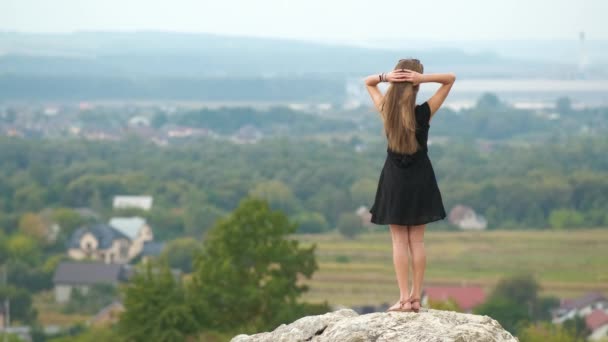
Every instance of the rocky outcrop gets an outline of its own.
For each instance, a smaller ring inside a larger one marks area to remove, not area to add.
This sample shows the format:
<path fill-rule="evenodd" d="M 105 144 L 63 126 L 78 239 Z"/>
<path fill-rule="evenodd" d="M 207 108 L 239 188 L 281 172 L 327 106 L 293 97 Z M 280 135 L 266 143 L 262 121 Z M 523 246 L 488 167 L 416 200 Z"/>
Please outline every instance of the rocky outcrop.
<path fill-rule="evenodd" d="M 446 342 L 450 341 L 459 342 L 482 342 L 487 341 L 497 342 L 510 341 L 514 342 L 519 340 L 508 332 L 495 320 L 488 316 L 461 313 L 449 311 L 422 308 L 419 313 L 405 312 L 377 312 L 361 315 L 351 309 L 341 309 L 321 315 L 303 317 L 289 324 L 282 324 L 272 331 L 249 335 L 241 334 L 234 337 L 230 342 L 294 342 L 298 341 L 327 342 L 405 341 Z"/>

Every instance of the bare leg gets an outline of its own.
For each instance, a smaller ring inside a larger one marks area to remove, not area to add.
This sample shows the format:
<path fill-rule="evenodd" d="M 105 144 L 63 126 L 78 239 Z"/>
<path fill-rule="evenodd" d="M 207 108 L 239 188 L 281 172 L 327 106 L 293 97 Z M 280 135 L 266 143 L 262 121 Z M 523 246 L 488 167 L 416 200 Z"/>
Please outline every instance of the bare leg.
<path fill-rule="evenodd" d="M 409 296 L 408 283 L 409 265 L 408 254 L 409 240 L 408 227 L 400 225 L 389 225 L 391 233 L 392 242 L 393 260 L 398 284 L 400 292 L 400 300 L 407 300 Z M 399 300 L 390 308 L 396 308 L 400 306 Z M 409 302 L 404 305 L 404 309 L 409 309 L 410 306 Z"/>
<path fill-rule="evenodd" d="M 411 296 L 415 298 L 420 298 L 426 265 L 426 256 L 424 242 L 424 233 L 426 225 L 409 226 L 408 232 L 409 236 L 409 244 L 412 256 L 413 273 L 414 273 Z M 415 303 L 411 306 L 415 309 L 419 307 L 419 303 Z"/>

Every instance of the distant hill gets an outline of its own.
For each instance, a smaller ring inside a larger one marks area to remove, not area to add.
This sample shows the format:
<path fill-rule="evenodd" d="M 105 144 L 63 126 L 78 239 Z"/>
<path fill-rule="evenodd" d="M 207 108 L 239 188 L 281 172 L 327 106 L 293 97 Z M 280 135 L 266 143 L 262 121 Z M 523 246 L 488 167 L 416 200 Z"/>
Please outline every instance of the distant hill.
<path fill-rule="evenodd" d="M 506 66 L 524 64 L 516 60 L 506 59 L 491 53 L 467 54 L 457 49 L 420 49 L 412 48 L 395 50 L 366 48 L 344 45 L 332 45 L 294 40 L 163 32 L 79 32 L 67 34 L 41 34 L 0 32 L 0 69 L 5 73 L 48 75 L 137 75 L 240 78 L 238 77 L 313 75 L 335 76 L 343 74 L 365 74 L 389 68 L 400 58 L 415 57 L 421 59 L 429 71 L 449 69 L 455 71 L 459 69 L 470 70 L 473 65 L 480 77 L 485 72 L 493 75 Z"/>
<path fill-rule="evenodd" d="M 51 34 L 0 32 L 0 99 L 59 99 L 171 98 L 197 100 L 214 100 L 253 99 L 266 100 L 338 101 L 344 96 L 345 79 L 390 69 L 400 58 L 415 57 L 421 59 L 425 65 L 425 72 L 455 71 L 462 77 L 479 78 L 528 76 L 541 73 L 552 66 L 541 63 L 507 59 L 493 53 L 468 54 L 458 49 L 376 49 L 344 45 L 333 45 L 293 40 L 164 32 L 79 32 L 64 34 Z"/>

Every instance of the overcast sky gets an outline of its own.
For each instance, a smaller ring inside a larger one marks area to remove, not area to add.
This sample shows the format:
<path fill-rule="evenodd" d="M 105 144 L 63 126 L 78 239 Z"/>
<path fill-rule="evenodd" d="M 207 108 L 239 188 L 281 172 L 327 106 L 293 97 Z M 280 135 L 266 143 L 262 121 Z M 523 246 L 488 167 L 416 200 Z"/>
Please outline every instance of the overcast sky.
<path fill-rule="evenodd" d="M 506 39 L 577 39 L 579 31 L 585 31 L 588 40 L 608 40 L 608 25 L 605 20 L 608 13 L 608 0 L 514 0 L 506 1 L 484 0 L 304 0 L 175 0 L 169 1 L 147 0 L 0 0 L 0 31 L 43 32 L 152 30 L 225 34 L 352 42 L 379 39 L 483 40 Z"/>

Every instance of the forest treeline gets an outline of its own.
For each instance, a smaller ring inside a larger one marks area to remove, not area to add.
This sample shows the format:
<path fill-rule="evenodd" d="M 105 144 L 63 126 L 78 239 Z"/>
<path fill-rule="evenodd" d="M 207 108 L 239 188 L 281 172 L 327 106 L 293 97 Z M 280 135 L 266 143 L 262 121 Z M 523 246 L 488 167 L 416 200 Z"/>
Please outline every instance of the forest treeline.
<path fill-rule="evenodd" d="M 335 228 L 342 214 L 353 214 L 361 206 L 371 206 L 375 192 L 377 181 L 386 153 L 384 143 L 371 143 L 356 153 L 357 140 L 321 142 L 284 138 L 268 139 L 252 145 L 238 145 L 210 139 L 174 146 L 159 147 L 134 137 L 122 141 L 108 142 L 77 140 L 51 140 L 43 141 L 7 138 L 0 138 L 0 226 L 7 232 L 16 229 L 20 217 L 27 212 L 37 212 L 45 208 L 74 208 L 89 207 L 101 213 L 108 213 L 114 195 L 149 195 L 154 197 L 153 210 L 142 214 L 147 217 L 159 238 L 170 239 L 184 235 L 200 236 L 217 218 L 234 209 L 242 198 L 250 195 L 268 200 L 273 208 L 282 210 L 299 222 L 301 232 L 321 232 Z M 532 145 L 494 144 L 489 147 L 476 144 L 452 142 L 448 145 L 434 144 L 429 151 L 447 210 L 458 204 L 469 205 L 488 220 L 489 229 L 502 228 L 527 229 L 592 227 L 608 225 L 608 203 L 604 200 L 608 189 L 608 160 L 605 156 L 608 140 L 603 137 L 578 137 L 556 139 L 554 143 Z M 436 228 L 451 229 L 446 223 L 435 223 Z"/>

